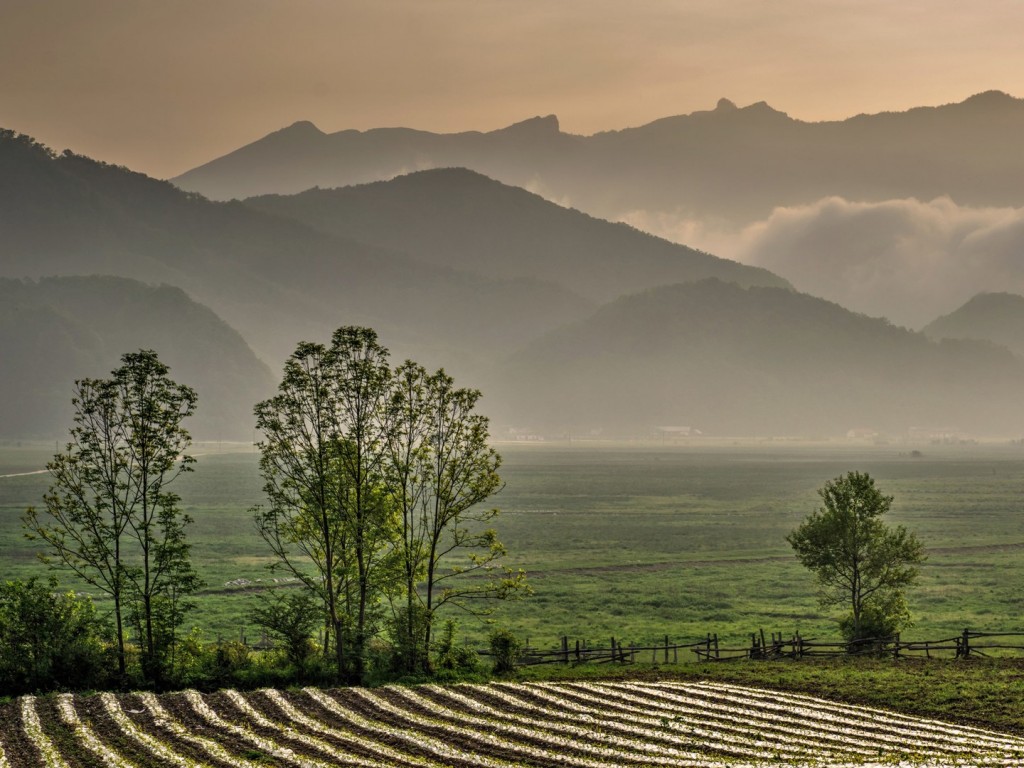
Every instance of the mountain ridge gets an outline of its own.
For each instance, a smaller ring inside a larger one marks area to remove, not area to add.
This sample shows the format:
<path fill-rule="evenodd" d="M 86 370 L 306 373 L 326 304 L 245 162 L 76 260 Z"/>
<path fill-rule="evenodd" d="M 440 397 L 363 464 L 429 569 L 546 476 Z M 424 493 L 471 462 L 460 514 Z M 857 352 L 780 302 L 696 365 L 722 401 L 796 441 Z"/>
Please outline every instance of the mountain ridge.
<path fill-rule="evenodd" d="M 1014 435 L 1024 427 L 1024 405 L 1017 394 L 1024 383 L 1024 362 L 998 346 L 970 341 L 931 341 L 924 335 L 808 295 L 771 287 L 743 287 L 711 279 L 682 285 L 664 286 L 621 298 L 600 308 L 592 316 L 550 332 L 510 357 L 492 385 L 510 403 L 511 413 L 535 413 L 529 428 L 558 434 L 653 435 L 657 425 L 688 425 L 712 436 L 840 435 L 855 427 L 871 427 L 891 437 L 905 437 L 909 430 L 951 424 L 968 433 Z M 542 401 L 529 397 L 540 388 L 546 393 Z"/>
<path fill-rule="evenodd" d="M 777 207 L 805 204 L 834 195 L 854 200 L 929 199 L 946 195 L 964 205 L 1024 205 L 1017 180 L 1024 172 L 1024 160 L 1017 149 L 1018 136 L 1024 133 L 1024 101 L 999 91 L 987 91 L 956 103 L 817 122 L 797 120 L 761 101 L 740 108 L 723 98 L 713 109 L 662 118 L 640 125 L 583 136 L 560 131 L 556 117 L 534 118 L 495 131 L 447 133 L 394 129 L 334 132 L 310 142 L 294 141 L 286 153 L 261 140 L 172 178 L 174 184 L 219 199 L 300 192 L 313 187 L 332 188 L 389 179 L 411 171 L 437 167 L 465 166 L 507 184 L 542 191 L 546 198 L 564 202 L 600 218 L 617 220 L 636 210 L 723 220 L 737 227 L 768 215 Z"/>
<path fill-rule="evenodd" d="M 931 338 L 970 339 L 985 341 L 1004 347 L 1024 359 L 1024 296 L 1006 292 L 985 292 L 976 295 L 954 311 L 936 319 L 923 328 L 921 332 Z"/>
<path fill-rule="evenodd" d="M 385 181 L 328 190 L 311 190 L 291 196 L 264 196 L 246 199 L 244 203 L 264 212 L 290 217 L 320 231 L 411 254 L 434 265 L 509 279 L 534 278 L 560 285 L 593 301 L 602 302 L 645 288 L 714 276 L 740 283 L 792 287 L 786 281 L 765 270 L 730 261 L 650 235 L 625 224 L 608 222 L 555 204 L 535 194 L 461 167 L 414 172 Z"/>
<path fill-rule="evenodd" d="M 177 381 L 195 388 L 200 397 L 196 415 L 187 426 L 197 439 L 251 439 L 251 405 L 273 393 L 274 382 L 269 368 L 257 358 L 240 334 L 209 308 L 192 300 L 181 289 L 166 285 L 149 285 L 126 278 L 110 276 L 81 276 L 20 280 L 0 278 L 0 348 L 5 362 L 0 377 L 0 435 L 41 438 L 65 435 L 72 422 L 73 382 L 78 379 L 104 377 L 119 364 L 121 354 L 145 348 L 155 350 Z"/>

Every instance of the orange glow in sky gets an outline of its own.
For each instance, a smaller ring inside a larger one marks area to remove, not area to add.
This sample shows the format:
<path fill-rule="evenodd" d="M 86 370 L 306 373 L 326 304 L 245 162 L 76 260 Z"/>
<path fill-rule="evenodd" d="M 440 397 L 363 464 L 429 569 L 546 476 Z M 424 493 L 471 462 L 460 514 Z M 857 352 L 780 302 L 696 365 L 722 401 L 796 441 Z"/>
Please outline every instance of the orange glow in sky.
<path fill-rule="evenodd" d="M 0 28 L 0 126 L 29 134 L 58 150 L 65 148 L 161 177 L 173 176 L 300 119 L 311 120 L 325 131 L 400 125 L 434 131 L 491 130 L 537 114 L 558 114 L 564 131 L 586 134 L 637 125 L 665 116 L 713 108 L 720 96 L 742 105 L 762 100 L 800 120 L 842 119 L 851 115 L 960 101 L 974 93 L 995 88 L 1024 97 L 1024 4 L 1014 0 L 934 0 L 893 3 L 889 0 L 640 0 L 329 0 L 4 0 Z"/>

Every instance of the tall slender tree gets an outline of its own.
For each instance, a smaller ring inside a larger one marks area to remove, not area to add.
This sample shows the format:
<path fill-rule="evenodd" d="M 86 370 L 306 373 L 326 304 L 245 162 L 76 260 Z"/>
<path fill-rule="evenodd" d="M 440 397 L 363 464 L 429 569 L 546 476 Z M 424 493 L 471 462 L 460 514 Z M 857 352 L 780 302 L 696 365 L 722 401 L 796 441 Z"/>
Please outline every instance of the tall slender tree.
<path fill-rule="evenodd" d="M 506 599 L 529 591 L 524 573 L 499 565 L 506 552 L 494 529 L 484 526 L 497 516 L 499 510 L 480 506 L 502 487 L 498 471 L 502 458 L 489 444 L 489 419 L 474 411 L 481 394 L 479 390 L 454 387 L 453 379 L 442 369 L 429 378 L 424 412 L 428 424 L 427 433 L 428 459 L 427 492 L 421 496 L 425 531 L 424 578 L 426 622 L 425 645 L 430 648 L 432 622 L 436 611 L 448 603 L 473 612 L 483 612 L 481 601 Z M 460 552 L 466 556 L 447 568 L 442 565 Z M 486 575 L 483 579 L 465 579 L 466 574 Z"/>
<path fill-rule="evenodd" d="M 375 330 L 359 327 L 342 327 L 333 334 L 331 350 L 334 366 L 334 379 L 340 407 L 337 426 L 345 445 L 341 461 L 346 489 L 341 510 L 351 541 L 356 570 L 356 607 L 354 631 L 354 677 L 359 679 L 364 672 L 365 654 L 378 591 L 387 590 L 390 579 L 387 567 L 394 531 L 390 499 L 384 490 L 383 477 L 387 441 L 386 412 L 391 376 L 387 349 L 380 345 Z"/>
<path fill-rule="evenodd" d="M 190 563 L 185 530 L 191 519 L 178 508 L 179 498 L 166 487 L 183 472 L 191 471 L 193 459 L 184 453 L 192 439 L 181 423 L 195 411 L 196 392 L 168 378 L 169 370 L 151 349 L 122 355 L 122 365 L 106 380 L 84 379 L 76 382 L 75 419 L 69 443 L 48 465 L 53 482 L 44 499 L 47 516 L 40 516 L 35 508 L 28 509 L 24 520 L 30 536 L 44 540 L 50 551 L 44 558 L 70 570 L 113 599 L 119 673 L 126 673 L 125 622 L 131 619 L 139 635 L 145 679 L 156 686 L 162 682 L 169 643 L 173 644 L 173 629 L 181 622 L 186 598 L 201 585 Z"/>
<path fill-rule="evenodd" d="M 257 427 L 264 437 L 258 444 L 261 454 L 260 464 L 268 506 L 254 508 L 257 529 L 277 559 L 273 566 L 285 569 L 302 582 L 307 590 L 321 600 L 334 648 L 334 658 L 339 672 L 346 667 L 346 643 L 351 565 L 349 535 L 340 508 L 348 491 L 346 475 L 341 471 L 341 455 L 345 447 L 337 422 L 339 407 L 331 353 L 321 344 L 302 342 L 285 364 L 283 378 L 276 396 L 255 406 Z"/>
<path fill-rule="evenodd" d="M 387 409 L 386 448 L 384 478 L 398 516 L 398 557 L 402 581 L 402 602 L 395 619 L 398 650 L 405 671 L 415 673 L 427 665 L 426 642 L 426 613 L 417 588 L 425 572 L 425 555 L 427 551 L 427 527 L 425 523 L 426 496 L 429 492 L 430 447 L 428 440 L 429 424 L 427 410 L 428 374 L 422 366 L 407 360 L 395 370 Z"/>

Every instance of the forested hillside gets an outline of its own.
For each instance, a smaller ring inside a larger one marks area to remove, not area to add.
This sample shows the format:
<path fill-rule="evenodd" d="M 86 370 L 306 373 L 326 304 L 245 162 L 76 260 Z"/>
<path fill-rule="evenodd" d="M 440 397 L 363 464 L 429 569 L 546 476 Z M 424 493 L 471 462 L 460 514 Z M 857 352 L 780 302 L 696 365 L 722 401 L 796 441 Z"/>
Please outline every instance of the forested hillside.
<path fill-rule="evenodd" d="M 73 384 L 76 379 L 108 376 L 123 353 L 152 348 L 171 369 L 173 378 L 197 390 L 201 402 L 190 429 L 200 439 L 251 439 L 251 404 L 273 392 L 274 380 L 268 367 L 258 359 L 239 334 L 207 307 L 190 300 L 178 287 L 146 285 L 129 279 L 93 276 L 24 280 L 0 279 L 0 349 L 4 355 L 0 375 L 0 435 L 45 438 L 64 436 L 71 425 Z"/>
<path fill-rule="evenodd" d="M 534 414 L 539 421 L 577 435 L 599 430 L 613 434 L 635 424 L 654 426 L 688 426 L 715 435 L 837 435 L 856 427 L 903 435 L 909 428 L 1012 434 L 1024 427 L 1024 406 L 1019 395 L 1024 383 L 1024 362 L 1003 349 L 978 341 L 931 341 L 927 337 L 804 294 L 773 288 L 748 288 L 711 280 L 665 287 L 625 297 L 602 308 L 590 318 L 550 334 L 511 358 L 494 389 L 509 401 L 510 414 Z"/>

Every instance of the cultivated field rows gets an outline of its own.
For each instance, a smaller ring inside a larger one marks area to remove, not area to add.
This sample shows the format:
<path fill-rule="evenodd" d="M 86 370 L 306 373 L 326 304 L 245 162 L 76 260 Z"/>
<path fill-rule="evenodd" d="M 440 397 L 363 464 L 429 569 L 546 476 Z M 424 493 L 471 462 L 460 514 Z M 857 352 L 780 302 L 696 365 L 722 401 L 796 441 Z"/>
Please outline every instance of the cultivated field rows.
<path fill-rule="evenodd" d="M 1024 766 L 1024 738 L 802 696 L 714 683 L 637 682 L 555 683 L 396 687 L 374 689 L 222 691 L 210 694 L 189 691 L 158 696 L 150 693 L 22 697 L 0 712 L 0 768 L 43 765 L 47 768 L 172 766 L 325 768 L 329 766 L 459 768 L 656 766 L 829 765 Z"/>

